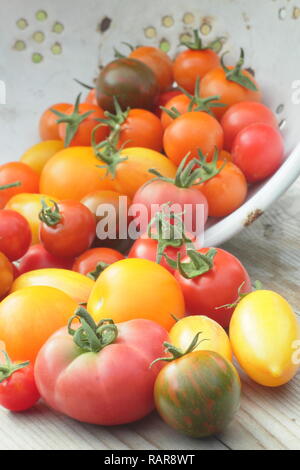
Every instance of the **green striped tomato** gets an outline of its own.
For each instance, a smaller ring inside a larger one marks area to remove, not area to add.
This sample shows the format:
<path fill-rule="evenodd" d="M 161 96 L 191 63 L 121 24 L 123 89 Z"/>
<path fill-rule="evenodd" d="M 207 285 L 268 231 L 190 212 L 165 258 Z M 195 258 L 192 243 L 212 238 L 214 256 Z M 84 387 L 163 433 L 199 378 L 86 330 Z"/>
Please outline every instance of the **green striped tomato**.
<path fill-rule="evenodd" d="M 157 378 L 154 391 L 156 408 L 164 421 L 176 430 L 191 437 L 204 438 L 221 432 L 232 420 L 239 407 L 241 387 L 239 376 L 234 366 L 228 361 L 217 353 L 210 351 L 194 351 L 167 364 L 160 372 Z"/>

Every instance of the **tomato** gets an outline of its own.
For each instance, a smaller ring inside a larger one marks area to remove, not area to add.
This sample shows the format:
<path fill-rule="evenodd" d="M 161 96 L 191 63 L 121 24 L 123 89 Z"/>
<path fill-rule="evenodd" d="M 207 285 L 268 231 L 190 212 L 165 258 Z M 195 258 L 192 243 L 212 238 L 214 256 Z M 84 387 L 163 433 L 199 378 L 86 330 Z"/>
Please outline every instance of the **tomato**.
<path fill-rule="evenodd" d="M 216 352 L 229 361 L 232 361 L 232 348 L 228 337 L 224 329 L 215 321 L 205 316 L 199 316 L 195 315 L 186 317 L 178 321 L 172 328 L 169 333 L 171 343 L 177 348 L 183 351 L 186 351 L 198 332 L 201 332 L 199 339 L 199 344 L 194 349 L 194 351 L 201 350 L 207 350 Z"/>
<path fill-rule="evenodd" d="M 4 254 L 0 252 L 0 299 L 8 293 L 10 289 L 14 279 L 14 273 L 13 266 L 9 260 Z"/>
<path fill-rule="evenodd" d="M 278 128 L 277 118 L 271 110 L 261 103 L 255 102 L 241 102 L 243 103 L 238 103 L 230 107 L 223 116 L 221 122 L 224 132 L 224 148 L 231 151 L 235 139 L 239 132 L 251 124 L 260 123 L 268 124 L 275 128 Z"/>
<path fill-rule="evenodd" d="M 92 212 L 80 202 L 68 200 L 57 203 L 53 203 L 51 206 L 44 203 L 39 216 L 41 221 L 40 232 L 40 239 L 47 251 L 56 256 L 62 257 L 73 258 L 79 255 L 88 249 L 91 245 L 95 237 L 96 231 L 96 221 Z"/>
<path fill-rule="evenodd" d="M 48 205 L 53 200 L 57 203 L 57 199 L 48 196 L 43 194 L 33 194 L 21 193 L 23 194 L 18 194 L 11 198 L 5 207 L 6 210 L 12 210 L 17 212 L 25 218 L 29 224 L 31 230 L 32 238 L 32 244 L 39 244 L 39 226 L 40 228 L 39 214 L 42 208 L 42 203 L 43 199 Z"/>
<path fill-rule="evenodd" d="M 21 162 L 12 162 L 0 165 L 0 209 L 4 207 L 6 204 L 14 195 L 27 192 L 28 193 L 33 193 L 38 192 L 39 182 L 39 175 L 26 164 Z M 5 188 L 6 185 L 9 186 L 13 183 L 21 183 L 17 186 Z"/>
<path fill-rule="evenodd" d="M 3 300 L 0 305 L 0 338 L 5 344 L 8 355 L 14 360 L 25 360 L 34 361 L 39 350 L 51 334 L 67 324 L 68 320 L 78 305 L 66 294 L 60 290 L 50 287 L 32 286 L 24 288 L 12 293 Z"/>
<path fill-rule="evenodd" d="M 232 154 L 225 150 L 222 150 L 219 154 L 219 160 L 230 162 L 233 162 L 233 159 Z"/>
<path fill-rule="evenodd" d="M 191 101 L 187 95 L 183 94 L 178 94 L 171 98 L 164 106 L 164 108 L 170 111 L 172 111 L 172 109 L 176 109 L 180 116 L 181 115 L 187 113 L 189 110 L 189 106 L 191 105 Z M 162 126 L 164 130 L 171 124 L 172 124 L 174 120 L 166 111 L 162 110 L 161 115 L 161 120 Z M 191 110 L 192 111 L 193 110 L 195 106 L 193 106 Z"/>
<path fill-rule="evenodd" d="M 85 99 L 85 103 L 91 104 L 94 105 L 98 105 L 96 95 L 96 89 L 94 88 L 92 88 L 88 93 Z"/>
<path fill-rule="evenodd" d="M 4 253 L 11 261 L 19 260 L 27 251 L 31 243 L 32 237 L 30 227 L 26 219 L 16 211 L 10 210 L 0 210 L 0 252 Z"/>
<path fill-rule="evenodd" d="M 45 166 L 41 175 L 40 186 L 40 192 L 51 196 L 61 200 L 65 200 L 69 199 L 79 201 L 90 192 L 105 189 L 113 189 L 114 185 L 110 177 L 106 175 L 106 168 L 99 168 L 100 163 L 91 147 L 71 147 L 61 151 L 51 158 Z"/>
<path fill-rule="evenodd" d="M 76 272 L 64 269 L 49 268 L 45 269 L 40 269 L 28 272 L 18 277 L 14 282 L 11 288 L 11 292 L 15 292 L 31 286 L 43 286 L 55 288 L 61 290 L 74 300 L 76 304 L 81 303 L 86 303 L 93 287 L 94 287 L 94 282 L 87 277 Z"/>
<path fill-rule="evenodd" d="M 168 55 L 160 49 L 156 47 L 150 46 L 143 46 L 135 48 L 130 54 L 129 58 L 135 59 L 140 61 L 147 65 L 153 72 L 155 76 L 159 86 L 161 92 L 162 92 L 170 88 L 174 80 L 173 76 L 173 72 L 172 61 Z"/>
<path fill-rule="evenodd" d="M 0 363 L 0 405 L 11 411 L 18 412 L 27 410 L 31 408 L 36 404 L 40 397 L 39 393 L 36 386 L 34 376 L 34 368 L 29 362 L 21 363 L 12 363 L 5 351 L 4 354 L 6 359 L 5 363 Z"/>
<path fill-rule="evenodd" d="M 51 157 L 64 148 L 63 142 L 60 140 L 47 140 L 34 145 L 23 154 L 20 158 L 21 162 L 25 163 L 31 167 L 35 171 L 40 175 L 45 165 Z"/>
<path fill-rule="evenodd" d="M 174 97 L 183 93 L 178 89 L 169 89 L 171 90 L 162 93 L 158 96 L 157 103 L 154 111 L 156 115 L 160 118 L 161 118 L 162 113 L 161 106 L 163 107 Z"/>
<path fill-rule="evenodd" d="M 197 78 L 203 78 L 210 70 L 214 69 L 220 65 L 220 59 L 216 52 L 209 46 L 205 48 L 203 46 L 197 30 L 194 30 L 194 43 L 184 43 L 189 49 L 179 53 L 176 58 L 173 65 L 173 69 L 175 81 L 184 89 L 191 93 L 194 91 Z"/>
<path fill-rule="evenodd" d="M 244 202 L 246 198 L 248 190 L 247 182 L 245 177 L 241 170 L 234 164 L 229 161 L 224 164 L 224 161 L 219 160 L 216 164 L 218 169 L 222 168 L 218 174 L 209 180 L 200 185 L 199 189 L 206 198 L 208 203 L 208 214 L 212 217 L 223 217 L 229 215 L 241 206 Z"/>
<path fill-rule="evenodd" d="M 153 322 L 139 319 L 115 324 L 109 319 L 97 325 L 82 307 L 75 314 L 74 319 L 80 319 L 80 337 L 85 334 L 87 322 L 90 326 L 90 331 L 94 332 L 94 340 L 82 343 L 78 334 L 74 337 L 75 331 L 70 324 L 70 332 L 73 336 L 74 342 L 66 328 L 59 331 L 50 338 L 40 351 L 35 364 L 35 376 L 38 388 L 44 401 L 51 407 L 62 413 L 80 421 L 100 425 L 114 425 L 123 424 L 138 420 L 150 413 L 154 409 L 153 391 L 154 383 L 158 373 L 162 366 L 158 363 L 151 370 L 149 366 L 155 357 L 163 353 L 163 343 L 167 338 L 167 332 L 160 326 Z"/>
<path fill-rule="evenodd" d="M 173 276 L 164 268 L 157 264 L 147 260 L 139 259 L 126 259 L 113 264 L 104 270 L 96 282 L 89 299 L 87 308 L 96 321 L 110 317 L 116 322 L 127 321 L 133 319 L 142 318 L 155 321 L 164 327 L 168 330 L 173 325 L 175 321 L 171 315 L 173 314 L 176 318 L 180 318 L 185 314 L 184 302 L 181 290 L 179 285 Z"/>
<path fill-rule="evenodd" d="M 249 183 L 256 183 L 262 181 L 274 174 L 284 161 L 284 146 L 283 139 L 279 131 L 267 124 L 256 123 L 249 126 L 242 130 L 237 136 L 234 142 L 232 150 L 233 160 L 236 165 L 241 169 Z"/>
<path fill-rule="evenodd" d="M 235 310 L 230 323 L 230 339 L 235 356 L 246 373 L 256 382 L 264 386 L 273 387 L 281 386 L 291 380 L 299 369 L 299 361 L 293 360 L 294 349 L 295 345 L 300 338 L 300 331 L 296 315 L 287 301 L 277 293 L 265 290 L 257 290 L 242 298 Z"/>
<path fill-rule="evenodd" d="M 227 105 L 225 107 L 217 108 L 213 108 L 214 114 L 219 118 L 221 118 L 229 107 L 240 102 L 248 101 L 261 102 L 261 93 L 257 83 L 252 75 L 246 70 L 242 68 L 244 60 L 243 50 L 242 50 L 240 59 L 236 67 L 226 67 L 224 63 L 219 67 L 212 70 L 205 75 L 201 82 L 201 96 L 204 98 L 214 95 L 219 95 L 220 99 L 220 103 Z"/>
<path fill-rule="evenodd" d="M 251 282 L 248 273 L 240 261 L 234 256 L 228 252 L 219 248 L 213 249 L 203 248 L 194 252 L 190 251 L 187 257 L 183 258 L 178 267 L 180 270 L 175 271 L 175 277 L 181 286 L 185 301 L 187 313 L 191 315 L 205 315 L 219 323 L 223 328 L 227 328 L 234 310 L 230 305 L 235 303 L 239 293 L 248 293 L 251 289 Z"/>
<path fill-rule="evenodd" d="M 38 244 L 30 247 L 24 256 L 19 260 L 18 269 L 18 275 L 26 273 L 30 271 L 34 271 L 40 269 L 52 268 L 65 269 L 71 269 L 72 265 L 72 260 L 60 257 L 55 256 L 50 253 L 45 249 L 43 245 Z"/>
<path fill-rule="evenodd" d="M 155 383 L 154 393 L 156 408 L 163 420 L 170 426 L 179 432 L 191 437 L 204 438 L 220 433 L 229 425 L 239 408 L 240 403 L 241 385 L 238 373 L 232 363 L 228 361 L 217 353 L 212 351 L 194 351 L 170 362 L 160 372 Z"/>
<path fill-rule="evenodd" d="M 216 148 L 221 151 L 223 144 L 223 129 L 215 118 L 204 112 L 189 112 L 180 116 L 169 125 L 165 131 L 163 140 L 165 152 L 171 161 L 178 166 L 186 155 L 190 153 L 190 160 L 198 156 L 199 149 L 208 160 L 212 159 Z"/>
<path fill-rule="evenodd" d="M 109 248 L 97 248 L 91 249 L 82 254 L 75 261 L 72 268 L 75 271 L 85 275 L 95 280 L 96 280 L 104 269 L 110 265 L 125 258 L 123 255 L 117 251 Z"/>
<path fill-rule="evenodd" d="M 67 109 L 71 107 L 71 103 L 57 103 L 52 106 L 45 111 L 42 115 L 39 122 L 39 130 L 40 136 L 42 141 L 53 140 L 59 140 L 60 138 L 59 132 L 58 128 L 59 126 L 57 122 L 58 118 L 52 111 L 53 109 L 59 112 L 64 113 Z"/>
<path fill-rule="evenodd" d="M 157 97 L 159 93 L 159 86 L 156 78 L 152 70 L 145 64 L 139 60 L 128 58 L 122 58 L 113 61 L 104 67 L 101 71 L 98 77 L 96 87 L 96 93 L 98 104 L 105 110 L 112 112 L 114 111 L 114 97 L 116 97 L 122 109 L 125 110 L 129 107 L 132 108 L 153 109 Z"/>

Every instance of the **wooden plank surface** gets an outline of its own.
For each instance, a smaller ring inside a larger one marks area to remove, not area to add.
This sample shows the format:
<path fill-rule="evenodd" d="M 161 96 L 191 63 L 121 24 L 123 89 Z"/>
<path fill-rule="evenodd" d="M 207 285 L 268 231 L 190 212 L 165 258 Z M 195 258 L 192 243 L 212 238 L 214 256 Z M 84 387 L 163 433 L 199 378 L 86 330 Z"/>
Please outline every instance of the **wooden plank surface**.
<path fill-rule="evenodd" d="M 268 389 L 257 385 L 242 375 L 243 389 L 241 408 L 234 421 L 224 433 L 211 439 L 199 440 L 190 439 L 179 435 L 164 424 L 155 413 L 141 421 L 127 426 L 105 428 L 78 423 L 57 413 L 52 412 L 42 402 L 33 410 L 23 414 L 12 414 L 0 409 L 0 449 L 35 449 L 69 449 L 125 449 L 201 450 L 205 449 L 222 450 L 233 449 L 272 450 L 287 449 L 300 450 L 300 373 L 296 378 L 287 385 L 278 389 Z M 278 202 L 254 224 L 225 244 L 224 247 L 240 258 L 247 268 L 253 280 L 260 279 L 266 288 L 274 289 L 287 298 L 296 310 L 300 310 L 300 203 L 300 180 L 298 180 Z"/>

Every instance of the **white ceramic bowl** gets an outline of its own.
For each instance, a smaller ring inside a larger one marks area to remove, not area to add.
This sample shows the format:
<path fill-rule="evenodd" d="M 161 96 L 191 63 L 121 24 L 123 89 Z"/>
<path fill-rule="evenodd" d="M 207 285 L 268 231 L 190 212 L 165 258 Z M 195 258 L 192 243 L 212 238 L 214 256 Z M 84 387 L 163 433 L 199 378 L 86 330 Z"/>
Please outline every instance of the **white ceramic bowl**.
<path fill-rule="evenodd" d="M 46 107 L 58 101 L 73 101 L 81 88 L 73 81 L 74 77 L 91 84 L 98 72 L 98 66 L 113 59 L 113 46 L 119 47 L 123 40 L 134 44 L 157 45 L 168 49 L 171 56 L 176 55 L 181 34 L 189 34 L 195 27 L 199 28 L 205 42 L 220 36 L 226 37 L 223 50 L 230 50 L 227 60 L 236 60 L 241 46 L 246 50 L 246 65 L 256 70 L 256 77 L 262 88 L 265 102 L 278 115 L 286 145 L 286 161 L 272 178 L 252 190 L 245 204 L 231 215 L 221 220 L 212 220 L 206 231 L 205 245 L 218 245 L 252 222 L 291 185 L 300 173 L 300 156 L 299 135 L 300 113 L 300 64 L 296 54 L 300 41 L 300 10 L 292 2 L 267 0 L 177 0 L 61 0 L 12 0 L 1 3 L 0 26 L 1 61 L 0 66 L 0 102 L 4 102 L 4 92 L 6 87 L 6 104 L 0 104 L 1 163 L 11 160 L 17 160 L 24 151 L 38 140 L 37 125 L 39 116 Z"/>

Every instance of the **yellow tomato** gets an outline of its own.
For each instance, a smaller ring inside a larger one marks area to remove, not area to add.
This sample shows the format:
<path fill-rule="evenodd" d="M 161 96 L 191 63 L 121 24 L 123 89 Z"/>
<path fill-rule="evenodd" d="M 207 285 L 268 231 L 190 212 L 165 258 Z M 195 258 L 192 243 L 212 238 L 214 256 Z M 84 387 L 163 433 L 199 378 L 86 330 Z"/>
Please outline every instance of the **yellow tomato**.
<path fill-rule="evenodd" d="M 194 350 L 206 350 L 213 351 L 218 353 L 230 361 L 232 360 L 232 351 L 229 339 L 224 329 L 215 321 L 205 316 L 189 316 L 178 321 L 171 329 L 169 335 L 171 344 L 184 351 L 186 351 L 195 337 L 197 333 L 201 332 L 199 339 L 200 342 Z"/>
<path fill-rule="evenodd" d="M 139 318 L 151 320 L 157 322 L 168 330 L 172 327 L 175 322 L 171 314 L 180 319 L 184 314 L 184 303 L 182 291 L 179 285 L 173 276 L 164 268 L 157 264 L 147 260 L 141 259 L 126 259 L 115 263 L 104 270 L 96 282 L 89 299 L 87 308 L 96 321 L 107 318 L 111 318 L 117 323 Z"/>
<path fill-rule="evenodd" d="M 69 319 L 74 313 L 77 306 L 76 302 L 60 290 L 49 287 L 27 287 L 11 294 L 0 303 L 0 340 L 5 343 L 6 350 L 12 360 L 17 361 L 29 360 L 34 361 L 39 350 L 48 338 L 56 331 L 60 328 L 67 325 Z"/>
<path fill-rule="evenodd" d="M 47 140 L 49 141 L 44 141 L 37 144 L 28 149 L 21 157 L 20 160 L 28 165 L 40 175 L 45 165 L 48 161 L 51 158 L 58 152 L 64 148 L 63 142 L 59 140 Z"/>
<path fill-rule="evenodd" d="M 79 201 L 85 197 L 88 193 L 99 190 L 114 189 L 113 183 L 105 168 L 99 168 L 102 164 L 100 160 L 96 158 L 92 147 L 69 147 L 59 152 L 50 159 L 45 166 L 42 172 L 40 182 L 40 192 L 48 194 L 61 200 L 66 199 L 70 199 Z"/>
<path fill-rule="evenodd" d="M 296 315 L 286 300 L 275 292 L 264 290 L 259 290 L 249 294 L 240 301 L 233 314 L 230 325 L 230 339 L 235 356 L 246 373 L 256 382 L 265 386 L 275 387 L 283 385 L 293 378 L 300 366 L 293 359 L 295 342 L 299 339 L 299 328 Z"/>
<path fill-rule="evenodd" d="M 73 271 L 62 269 L 51 268 L 47 269 L 43 269 L 31 271 L 23 274 L 16 279 L 12 285 L 11 292 L 14 292 L 29 286 L 47 286 L 56 288 L 66 293 L 67 294 L 78 303 L 87 302 L 92 289 L 94 286 L 94 281 L 91 279 L 79 273 Z"/>
<path fill-rule="evenodd" d="M 40 225 L 39 214 L 41 210 L 43 198 L 48 205 L 52 201 L 58 202 L 58 200 L 52 197 L 42 194 L 36 194 L 22 193 L 12 197 L 6 205 L 5 208 L 6 209 L 14 210 L 24 216 L 28 222 L 30 226 L 32 233 L 32 244 L 39 244 L 39 229 Z"/>

